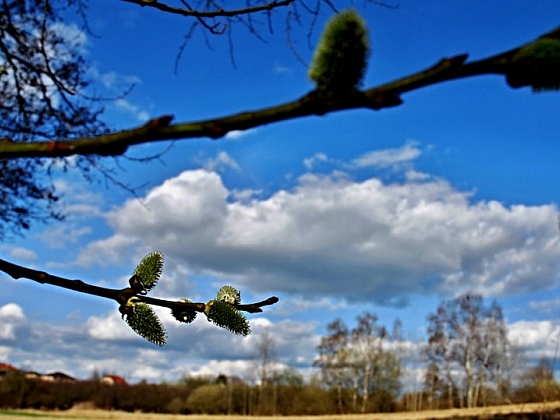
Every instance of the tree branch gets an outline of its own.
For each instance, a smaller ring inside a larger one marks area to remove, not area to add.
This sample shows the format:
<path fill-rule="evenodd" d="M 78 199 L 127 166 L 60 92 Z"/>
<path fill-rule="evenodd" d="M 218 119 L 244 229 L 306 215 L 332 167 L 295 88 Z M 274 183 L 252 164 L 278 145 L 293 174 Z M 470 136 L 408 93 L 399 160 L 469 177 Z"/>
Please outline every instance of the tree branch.
<path fill-rule="evenodd" d="M 173 117 L 168 115 L 153 119 L 141 127 L 93 137 L 55 141 L 43 141 L 24 143 L 14 142 L 9 138 L 0 139 L 0 158 L 41 157 L 60 157 L 74 155 L 95 155 L 117 156 L 125 153 L 129 146 L 166 140 L 207 137 L 211 139 L 219 139 L 234 130 L 245 130 L 266 124 L 315 115 L 324 115 L 331 112 L 360 108 L 378 110 L 402 104 L 401 95 L 420 88 L 447 81 L 475 76 L 495 74 L 507 75 L 513 56 L 526 45 L 480 60 L 466 63 L 468 55 L 464 54 L 442 59 L 433 66 L 416 73 L 388 83 L 362 91 L 357 91 L 335 100 L 327 101 L 312 91 L 297 100 L 263 109 L 239 113 L 221 118 L 170 125 Z M 560 26 L 542 37 L 560 37 Z"/>
<path fill-rule="evenodd" d="M 78 292 L 114 300 L 121 305 L 126 304 L 133 296 L 141 302 L 152 305 L 169 308 L 174 311 L 181 312 L 189 310 L 199 312 L 204 312 L 206 307 L 206 303 L 190 303 L 179 301 L 173 301 L 150 297 L 142 294 L 137 294 L 129 287 L 122 289 L 115 289 L 102 287 L 89 284 L 77 279 L 73 280 L 55 276 L 45 272 L 28 268 L 0 259 L 0 270 L 6 273 L 15 279 L 26 278 L 42 284 L 48 284 Z M 276 297 L 271 297 L 263 301 L 249 304 L 241 304 L 233 305 L 240 311 L 244 311 L 250 313 L 255 313 L 262 312 L 262 307 L 275 304 L 280 300 Z"/>
<path fill-rule="evenodd" d="M 276 8 L 286 6 L 294 2 L 296 0 L 289 0 L 273 1 L 262 5 L 230 10 L 219 9 L 207 11 L 203 10 L 195 10 L 188 8 L 183 8 L 173 7 L 155 0 L 123 0 L 121 1 L 132 3 L 144 7 L 149 7 L 154 8 L 160 11 L 183 16 L 201 18 L 232 17 L 242 15 L 247 15 L 264 11 L 269 11 Z"/>

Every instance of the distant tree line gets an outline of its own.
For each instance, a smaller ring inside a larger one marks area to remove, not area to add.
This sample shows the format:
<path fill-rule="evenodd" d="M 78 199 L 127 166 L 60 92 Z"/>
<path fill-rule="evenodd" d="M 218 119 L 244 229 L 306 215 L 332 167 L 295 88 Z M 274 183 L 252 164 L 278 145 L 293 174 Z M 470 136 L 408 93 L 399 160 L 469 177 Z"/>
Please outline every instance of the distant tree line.
<path fill-rule="evenodd" d="M 28 378 L 21 372 L 10 372 L 0 378 L 0 408 L 25 408 L 66 410 L 81 403 L 97 409 L 182 414 L 222 414 L 265 415 L 328 414 L 335 411 L 334 404 L 329 404 L 329 391 L 317 385 L 305 384 L 300 374 L 293 378 L 283 377 L 269 385 L 251 385 L 237 378 L 228 378 L 223 375 L 213 378 L 186 378 L 175 384 L 151 384 L 143 382 L 133 385 L 107 385 L 95 380 L 50 382 Z M 274 395 L 274 407 L 270 397 Z"/>
<path fill-rule="evenodd" d="M 275 351 L 274 334 L 267 330 L 261 333 L 255 365 L 257 383 L 249 383 L 237 377 L 186 377 L 176 383 L 121 385 L 104 385 L 95 373 L 90 380 L 47 382 L 26 377 L 23 372 L 11 371 L 0 377 L 0 408 L 68 409 L 82 402 L 100 409 L 181 414 L 294 415 L 306 415 L 409 411 L 444 408 L 485 406 L 508 403 L 545 402 L 560 399 L 560 386 L 554 377 L 554 363 L 544 358 L 535 366 L 525 368 L 519 349 L 508 341 L 506 324 L 500 306 L 494 301 L 488 306 L 481 295 L 466 294 L 443 302 L 427 319 L 428 342 L 422 347 L 406 342 L 401 335 L 402 324 L 397 320 L 391 331 L 379 324 L 375 314 L 364 312 L 356 318 L 357 325 L 350 329 L 340 318 L 329 324 L 318 346 L 318 356 L 315 362 L 320 374 L 306 381 L 298 370 L 280 364 Z M 424 378 L 412 387 L 405 379 L 407 370 L 419 370 Z"/>

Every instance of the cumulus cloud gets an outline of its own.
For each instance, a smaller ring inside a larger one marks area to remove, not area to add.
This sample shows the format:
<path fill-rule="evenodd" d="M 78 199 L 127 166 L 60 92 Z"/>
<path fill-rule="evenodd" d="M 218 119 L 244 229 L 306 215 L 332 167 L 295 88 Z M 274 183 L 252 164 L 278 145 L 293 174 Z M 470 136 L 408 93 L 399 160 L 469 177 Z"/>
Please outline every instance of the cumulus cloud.
<path fill-rule="evenodd" d="M 166 270 L 180 269 L 232 279 L 240 286 L 259 293 L 283 292 L 309 298 L 334 296 L 352 301 L 375 301 L 380 304 L 403 305 L 410 294 L 444 292 L 456 294 L 469 290 L 495 296 L 539 290 L 555 285 L 560 267 L 560 259 L 555 222 L 558 209 L 553 205 L 529 206 L 523 205 L 505 206 L 495 201 L 473 201 L 470 193 L 459 191 L 443 179 L 416 177 L 397 183 L 384 182 L 376 178 L 355 181 L 340 174 L 320 176 L 308 172 L 292 190 L 280 190 L 268 197 L 239 201 L 227 200 L 233 196 L 217 173 L 206 170 L 187 170 L 152 189 L 142 201 L 131 199 L 108 214 L 107 219 L 115 232 L 112 236 L 90 244 L 81 255 L 88 263 L 116 261 L 132 249 L 160 249 L 169 261 Z"/>

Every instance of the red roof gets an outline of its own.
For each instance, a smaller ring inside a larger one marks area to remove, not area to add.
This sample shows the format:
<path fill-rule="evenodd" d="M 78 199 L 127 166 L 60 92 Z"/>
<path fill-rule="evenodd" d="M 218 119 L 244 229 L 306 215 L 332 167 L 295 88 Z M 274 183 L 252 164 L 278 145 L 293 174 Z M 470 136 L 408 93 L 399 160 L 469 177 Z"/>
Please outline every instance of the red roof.
<path fill-rule="evenodd" d="M 119 376 L 115 375 L 104 375 L 102 379 L 102 380 L 106 378 L 112 381 L 113 384 L 126 385 L 128 385 L 127 381 L 123 378 Z"/>
<path fill-rule="evenodd" d="M 0 363 L 0 370 L 3 371 L 18 371 L 20 370 L 10 364 L 4 363 Z"/>

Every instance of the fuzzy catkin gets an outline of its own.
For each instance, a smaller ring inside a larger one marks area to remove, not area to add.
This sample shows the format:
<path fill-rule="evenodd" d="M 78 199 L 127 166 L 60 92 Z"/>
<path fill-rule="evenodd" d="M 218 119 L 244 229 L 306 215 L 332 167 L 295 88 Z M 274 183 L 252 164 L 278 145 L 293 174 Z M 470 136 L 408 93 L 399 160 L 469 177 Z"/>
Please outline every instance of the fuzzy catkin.
<path fill-rule="evenodd" d="M 335 99 L 355 91 L 363 77 L 370 49 L 367 30 L 364 22 L 360 15 L 352 8 L 339 13 L 329 20 L 322 35 L 309 70 L 309 77 L 315 82 L 318 93 L 326 99 Z"/>
<path fill-rule="evenodd" d="M 138 276 L 146 292 L 152 290 L 156 285 L 162 273 L 163 265 L 163 257 L 162 253 L 158 251 L 154 251 L 143 258 L 134 271 L 134 275 Z"/>
<path fill-rule="evenodd" d="M 133 311 L 130 315 L 126 316 L 126 322 L 135 332 L 149 341 L 159 346 L 163 346 L 165 344 L 167 335 L 165 330 L 160 320 L 151 307 L 145 303 L 139 302 L 133 303 Z"/>
<path fill-rule="evenodd" d="M 234 307 L 228 303 L 217 300 L 212 300 L 206 304 L 206 314 L 208 319 L 216 325 L 236 334 L 245 336 L 249 335 L 251 331 L 247 318 Z"/>

